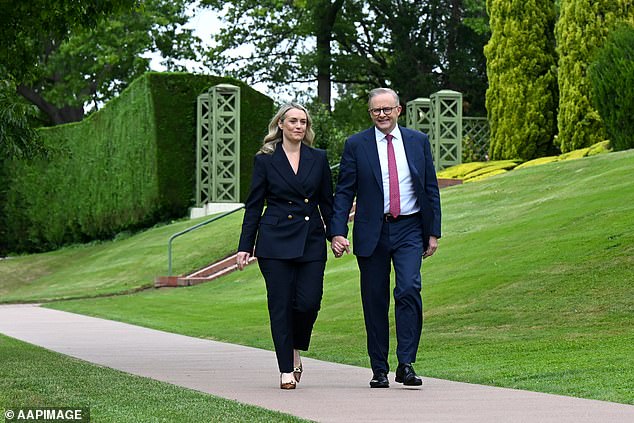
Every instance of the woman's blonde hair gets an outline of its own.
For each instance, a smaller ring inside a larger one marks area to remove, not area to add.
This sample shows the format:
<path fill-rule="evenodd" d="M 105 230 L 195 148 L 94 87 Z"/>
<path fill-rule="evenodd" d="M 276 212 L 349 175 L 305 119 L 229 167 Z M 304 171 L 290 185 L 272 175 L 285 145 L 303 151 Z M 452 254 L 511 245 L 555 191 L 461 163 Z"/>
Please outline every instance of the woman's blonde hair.
<path fill-rule="evenodd" d="M 282 141 L 283 135 L 278 123 L 284 121 L 287 112 L 292 109 L 297 109 L 302 111 L 306 114 L 307 122 L 304 139 L 301 141 L 308 146 L 312 146 L 315 136 L 312 126 L 312 120 L 308 111 L 305 107 L 297 103 L 290 102 L 282 105 L 270 122 L 268 128 L 268 133 L 263 140 L 263 144 L 257 154 L 273 154 L 278 143 Z"/>

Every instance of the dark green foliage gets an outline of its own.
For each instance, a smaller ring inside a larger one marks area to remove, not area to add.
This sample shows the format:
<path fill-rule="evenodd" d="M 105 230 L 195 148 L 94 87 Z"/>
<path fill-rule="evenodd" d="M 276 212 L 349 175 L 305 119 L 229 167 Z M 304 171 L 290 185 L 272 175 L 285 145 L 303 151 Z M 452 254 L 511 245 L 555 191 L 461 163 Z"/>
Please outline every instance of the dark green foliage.
<path fill-rule="evenodd" d="M 36 78 L 32 80 L 19 80 L 18 92 L 41 110 L 42 123 L 48 126 L 77 121 L 84 119 L 84 107 L 95 108 L 115 97 L 131 82 L 150 69 L 150 55 L 160 55 L 162 64 L 170 71 L 184 71 L 185 66 L 176 62 L 183 59 L 196 60 L 196 50 L 202 50 L 200 39 L 192 34 L 193 29 L 183 27 L 191 17 L 186 13 L 193 0 L 144 0 L 142 8 L 121 11 L 86 28 L 74 27 L 70 35 L 66 34 L 46 40 L 39 46 Z"/>
<path fill-rule="evenodd" d="M 478 162 L 483 161 L 487 161 L 488 153 L 485 147 L 478 143 L 476 139 L 468 135 L 463 137 L 462 144 L 462 163 Z"/>
<path fill-rule="evenodd" d="M 35 251 L 53 249 L 64 244 L 108 238 L 123 230 L 147 226 L 166 219 L 184 216 L 195 198 L 196 147 L 196 99 L 200 93 L 219 83 L 230 83 L 241 87 L 241 156 L 242 198 L 248 188 L 253 155 L 259 146 L 272 112 L 272 100 L 234 79 L 180 73 L 170 74 L 148 73 L 135 81 L 117 98 L 108 103 L 103 109 L 81 122 L 41 130 L 41 138 L 51 150 L 49 157 L 30 160 L 18 160 L 8 163 L 9 186 L 4 214 L 7 222 L 7 241 L 10 251 Z"/>
<path fill-rule="evenodd" d="M 323 103 L 317 101 L 307 106 L 313 122 L 313 129 L 315 133 L 315 138 L 314 147 L 327 150 L 329 162 L 331 166 L 339 163 L 344 144 L 346 139 L 353 132 L 349 132 L 340 124 L 334 118 L 332 112 L 328 111 L 326 107 Z"/>
<path fill-rule="evenodd" d="M 602 46 L 608 34 L 617 22 L 633 15 L 634 11 L 630 0 L 562 0 L 560 14 L 556 27 L 557 49 L 559 56 L 558 81 L 560 94 L 558 120 L 558 143 L 563 153 L 588 146 L 605 139 L 605 131 L 599 114 L 592 104 L 590 84 L 587 75 L 587 69 L 597 48 Z"/>
<path fill-rule="evenodd" d="M 372 124 L 367 111 L 367 99 L 362 99 L 356 98 L 346 93 L 335 102 L 334 110 L 330 111 L 316 98 L 311 102 L 306 105 L 311 115 L 313 122 L 313 129 L 315 132 L 315 147 L 328 150 L 328 157 L 331 165 L 339 163 L 345 141 L 349 136 L 364 129 L 369 128 Z"/>
<path fill-rule="evenodd" d="M 118 11 L 131 10 L 140 3 L 136 0 L 108 0 L 92 1 L 60 0 L 32 0 L 26 1 L 0 0 L 0 7 L 3 16 L 0 22 L 0 62 L 5 73 L 11 78 L 21 79 L 37 71 L 36 64 L 42 52 L 39 48 L 40 44 L 59 37 L 67 37 L 71 29 L 81 26 L 86 27 L 93 27 L 100 19 Z"/>
<path fill-rule="evenodd" d="M 15 94 L 15 84 L 8 80 L 2 80 L 0 84 L 0 210 L 5 203 L 8 189 L 8 176 L 6 166 L 6 160 L 10 158 L 23 158 L 32 157 L 44 153 L 38 134 L 29 124 L 29 119 L 33 118 L 36 112 L 34 106 L 30 106 Z M 0 257 L 8 251 L 5 240 L 7 224 L 2 213 L 0 213 Z"/>
<path fill-rule="evenodd" d="M 378 86 L 389 86 L 396 90 L 404 103 L 418 97 L 426 97 L 444 87 L 463 92 L 465 104 L 473 114 L 483 114 L 486 83 L 485 61 L 482 49 L 488 38 L 484 0 L 438 0 L 430 1 L 408 0 L 371 0 L 367 1 L 321 0 L 305 1 L 253 0 L 228 1 L 202 0 L 200 5 L 221 12 L 223 24 L 215 39 L 215 46 L 209 54 L 211 68 L 221 72 L 230 72 L 242 80 L 265 82 L 282 90 L 292 81 L 317 81 L 319 99 L 325 104 L 331 104 L 330 85 L 337 83 L 349 89 L 365 91 Z M 255 47 L 255 53 L 240 55 L 241 46 Z"/>
<path fill-rule="evenodd" d="M 4 157 L 25 157 L 41 152 L 41 146 L 38 142 L 38 134 L 30 125 L 30 120 L 36 116 L 36 108 L 28 104 L 15 93 L 15 84 L 9 80 L 0 80 L 0 160 Z"/>
<path fill-rule="evenodd" d="M 588 76 L 590 81 L 593 101 L 602 119 L 614 150 L 634 149 L 634 27 L 628 24 L 622 24 L 609 36 L 605 44 L 598 52 L 594 61 L 589 68 Z"/>
<path fill-rule="evenodd" d="M 555 8 L 552 0 L 487 0 L 487 7 L 490 18 L 491 38 L 485 49 L 489 82 L 486 98 L 486 105 L 491 130 L 490 155 L 491 159 L 518 159 L 527 160 L 545 155 L 552 154 L 552 143 L 556 129 L 557 85 L 555 67 L 556 63 L 553 30 L 555 22 Z"/>
<path fill-rule="evenodd" d="M 6 90 L 10 84 L 13 94 L 21 84 L 34 80 L 41 70 L 41 59 L 47 58 L 53 49 L 58 47 L 53 40 L 60 42 L 69 38 L 71 31 L 80 28 L 91 28 L 108 16 L 117 12 L 130 11 L 140 4 L 138 0 L 101 0 L 97 2 L 82 2 L 74 0 L 32 0 L 26 1 L 0 0 L 0 72 L 3 80 L 1 90 Z M 3 116 L 0 120 L 0 130 L 3 134 L 0 149 L 0 162 L 4 154 L 38 149 L 29 120 L 23 120 L 19 124 Z M 7 144 L 4 136 L 8 133 L 13 143 Z M 53 79 L 62 79 L 59 74 L 52 74 Z M 12 107 L 18 104 L 12 100 Z M 6 111 L 4 103 L 1 108 Z M 0 245 L 3 238 L 0 234 Z M 101 72 L 105 68 L 102 63 Z M 44 44 L 50 48 L 44 49 Z M 0 208 L 4 202 L 0 201 Z M 9 114 L 15 113 L 13 109 Z"/>

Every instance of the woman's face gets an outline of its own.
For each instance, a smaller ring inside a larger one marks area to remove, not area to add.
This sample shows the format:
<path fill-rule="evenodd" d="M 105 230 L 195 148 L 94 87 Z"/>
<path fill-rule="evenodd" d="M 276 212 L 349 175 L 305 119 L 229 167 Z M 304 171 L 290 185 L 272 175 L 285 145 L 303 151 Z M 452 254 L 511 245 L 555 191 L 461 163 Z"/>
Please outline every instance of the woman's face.
<path fill-rule="evenodd" d="M 285 114 L 284 118 L 278 122 L 278 125 L 282 131 L 284 139 L 293 142 L 299 143 L 304 139 L 307 127 L 308 120 L 305 112 L 301 110 L 292 108 L 288 110 Z"/>

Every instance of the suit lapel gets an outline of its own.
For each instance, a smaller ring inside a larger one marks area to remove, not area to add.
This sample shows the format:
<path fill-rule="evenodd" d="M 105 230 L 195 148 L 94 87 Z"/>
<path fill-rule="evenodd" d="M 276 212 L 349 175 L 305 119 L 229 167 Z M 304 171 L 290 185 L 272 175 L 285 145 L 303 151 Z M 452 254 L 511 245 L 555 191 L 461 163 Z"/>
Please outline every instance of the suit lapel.
<path fill-rule="evenodd" d="M 363 133 L 364 142 L 361 143 L 363 146 L 368 159 L 368 162 L 373 172 L 375 179 L 381 190 L 383 193 L 383 186 L 380 163 L 374 129 L 373 127 Z"/>
<path fill-rule="evenodd" d="M 417 142 L 414 138 L 412 134 L 403 127 L 399 127 L 400 130 L 403 137 L 403 143 L 405 154 L 407 158 L 408 166 L 413 177 L 420 178 L 421 173 L 421 169 L 418 168 L 418 166 L 423 164 L 424 160 L 419 153 L 422 149 L 416 147 L 421 147 L 416 145 Z"/>
<path fill-rule="evenodd" d="M 301 147 L 300 156 L 300 161 L 298 170 L 297 177 L 306 191 L 306 182 L 312 171 L 315 163 L 315 159 L 313 150 L 304 144 L 302 143 Z"/>
<path fill-rule="evenodd" d="M 277 145 L 273 154 L 272 161 L 275 169 L 287 183 L 291 187 L 304 197 L 305 195 L 305 191 L 297 175 L 295 175 L 286 155 L 283 150 L 281 142 Z M 301 170 L 302 162 L 301 164 L 303 151 L 300 155 L 300 169 L 297 171 Z"/>

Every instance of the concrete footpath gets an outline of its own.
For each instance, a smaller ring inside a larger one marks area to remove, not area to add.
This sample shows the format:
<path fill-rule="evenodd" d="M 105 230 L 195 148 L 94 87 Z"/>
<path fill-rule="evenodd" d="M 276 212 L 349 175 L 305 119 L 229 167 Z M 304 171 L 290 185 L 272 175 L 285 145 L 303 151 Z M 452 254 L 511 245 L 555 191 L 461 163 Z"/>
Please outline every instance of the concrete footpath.
<path fill-rule="evenodd" d="M 283 391 L 279 389 L 276 361 L 273 352 L 168 333 L 127 324 L 43 308 L 33 305 L 0 305 L 0 332 L 14 338 L 90 362 L 223 397 L 321 422 L 487 422 L 575 422 L 634 422 L 634 406 L 614 403 L 425 378 L 422 389 L 408 389 L 394 382 L 394 374 L 390 374 L 391 387 L 387 389 L 369 389 L 368 384 L 371 374 L 369 369 L 303 358 L 304 372 L 301 383 L 295 391 Z"/>

